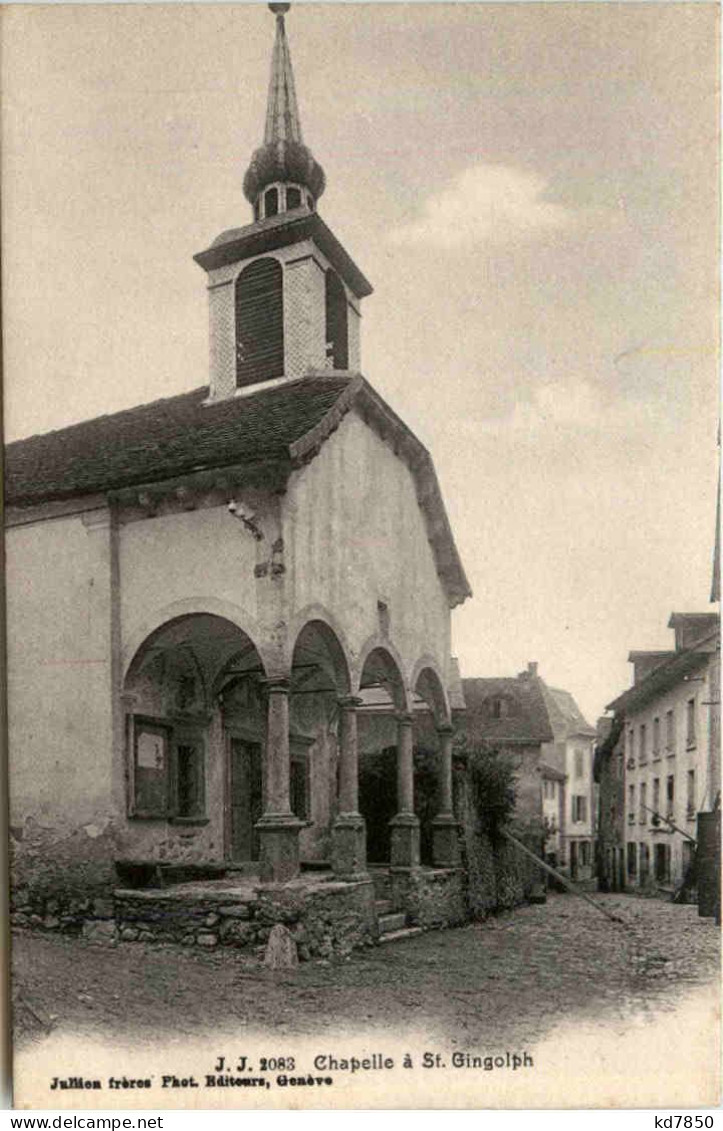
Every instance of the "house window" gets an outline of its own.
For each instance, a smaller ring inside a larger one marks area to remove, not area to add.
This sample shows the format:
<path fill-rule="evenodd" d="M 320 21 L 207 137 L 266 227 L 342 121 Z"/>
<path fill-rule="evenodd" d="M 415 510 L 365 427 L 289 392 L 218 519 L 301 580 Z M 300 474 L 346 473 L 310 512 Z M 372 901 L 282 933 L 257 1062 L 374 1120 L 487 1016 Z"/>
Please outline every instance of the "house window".
<path fill-rule="evenodd" d="M 644 824 L 647 819 L 647 784 L 644 782 L 640 784 L 639 807 L 639 823 Z"/>
<path fill-rule="evenodd" d="M 657 716 L 653 721 L 653 758 L 657 760 L 660 756 L 660 720 Z"/>
<path fill-rule="evenodd" d="M 666 844 L 655 844 L 654 867 L 654 877 L 657 882 L 666 883 L 670 880 L 670 845 Z"/>
<path fill-rule="evenodd" d="M 235 296 L 236 338 L 236 382 L 239 387 L 283 376 L 284 370 L 283 299 L 283 278 L 281 264 L 275 259 L 266 257 L 255 261 L 243 270 L 236 281 Z"/>
<path fill-rule="evenodd" d="M 637 846 L 635 842 L 627 842 L 627 873 L 629 878 L 633 878 L 636 876 L 637 868 Z"/>
<path fill-rule="evenodd" d="M 580 843 L 580 862 L 582 866 L 589 866 L 591 861 L 591 849 L 590 842 L 584 841 Z"/>
<path fill-rule="evenodd" d="M 573 823 L 582 823 L 586 821 L 587 817 L 587 798 L 582 795 L 573 795 L 572 800 L 572 819 Z"/>
<path fill-rule="evenodd" d="M 695 697 L 687 701 L 686 713 L 687 725 L 686 731 L 687 737 L 686 739 L 688 748 L 696 746 L 696 722 Z"/>
<path fill-rule="evenodd" d="M 675 735 L 674 714 L 673 710 L 668 710 L 666 713 L 666 751 L 668 755 L 675 754 Z"/>
<path fill-rule="evenodd" d="M 575 749 L 575 777 L 578 779 L 583 777 L 584 767 L 583 760 L 584 756 L 582 750 L 578 748 L 579 749 Z"/>
<path fill-rule="evenodd" d="M 337 370 L 347 370 L 349 365 L 348 352 L 348 319 L 346 294 L 342 282 L 332 269 L 326 271 L 325 284 L 325 300 L 327 357 L 331 362 L 333 368 Z"/>
<path fill-rule="evenodd" d="M 628 733 L 628 756 L 634 759 L 635 755 L 635 733 L 632 727 L 631 727 Z"/>
<path fill-rule="evenodd" d="M 696 809 L 695 788 L 695 769 L 687 771 L 686 796 L 686 814 L 689 819 L 695 816 Z"/>
<path fill-rule="evenodd" d="M 640 764 L 644 764 L 647 760 L 647 742 L 646 725 L 641 723 L 640 730 L 640 737 L 639 760 Z"/>
<path fill-rule="evenodd" d="M 136 716 L 131 721 L 132 767 L 130 814 L 135 817 L 152 818 L 166 818 L 169 814 L 169 794 L 170 728 L 160 721 Z"/>
<path fill-rule="evenodd" d="M 675 804 L 675 779 L 674 775 L 669 775 L 666 780 L 666 792 L 667 816 L 672 818 L 674 814 Z"/>
<path fill-rule="evenodd" d="M 660 799 L 660 779 L 656 777 L 653 781 L 653 796 L 652 805 L 655 812 L 657 815 L 659 813 Z"/>
<path fill-rule="evenodd" d="M 649 874 L 650 856 L 650 851 L 648 843 L 640 843 L 639 848 L 640 850 L 639 855 L 640 881 L 644 882 L 647 878 Z"/>
<path fill-rule="evenodd" d="M 631 784 L 629 787 L 628 796 L 628 823 L 634 823 L 635 817 L 635 805 L 636 801 L 635 794 L 635 786 Z"/>
<path fill-rule="evenodd" d="M 200 735 L 190 733 L 185 726 L 175 733 L 172 725 L 164 720 L 151 719 L 141 716 L 133 716 L 130 720 L 131 778 L 130 815 L 139 818 L 158 818 L 188 820 L 202 818 L 205 813 L 205 775 L 203 741 Z"/>

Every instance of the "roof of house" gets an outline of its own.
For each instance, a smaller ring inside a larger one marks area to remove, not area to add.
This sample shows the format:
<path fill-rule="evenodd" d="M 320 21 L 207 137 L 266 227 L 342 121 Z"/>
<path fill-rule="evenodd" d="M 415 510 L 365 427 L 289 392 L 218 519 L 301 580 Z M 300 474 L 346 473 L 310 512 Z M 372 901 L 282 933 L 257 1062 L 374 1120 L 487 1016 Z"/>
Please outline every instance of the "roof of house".
<path fill-rule="evenodd" d="M 618 712 L 630 712 L 642 707 L 653 698 L 668 691 L 687 676 L 690 672 L 699 668 L 707 661 L 719 640 L 719 629 L 702 639 L 697 640 L 694 647 L 673 652 L 667 661 L 659 665 L 609 704 L 606 709 Z"/>
<path fill-rule="evenodd" d="M 497 678 L 473 678 L 463 679 L 462 684 L 466 707 L 465 724 L 469 738 L 483 739 L 493 742 L 539 744 L 552 741 L 553 735 L 545 702 L 541 689 L 542 681 L 536 678 L 521 678 L 501 677 Z M 506 709 L 500 718 L 494 717 L 492 704 L 496 700 L 504 700 Z"/>
<path fill-rule="evenodd" d="M 146 486 L 189 474 L 227 467 L 248 467 L 280 462 L 288 473 L 311 459 L 352 408 L 381 436 L 389 440 L 412 473 L 440 577 L 453 606 L 472 594 L 456 548 L 430 455 L 410 430 L 361 376 L 336 373 L 318 373 L 246 396 L 207 404 L 207 387 L 14 442 L 5 449 L 5 502 L 15 507 Z"/>
<path fill-rule="evenodd" d="M 569 692 L 559 689 L 549 687 L 541 681 L 545 700 L 555 741 L 563 741 L 568 738 L 578 736 L 595 737 L 597 732 L 584 718 L 574 698 Z"/>

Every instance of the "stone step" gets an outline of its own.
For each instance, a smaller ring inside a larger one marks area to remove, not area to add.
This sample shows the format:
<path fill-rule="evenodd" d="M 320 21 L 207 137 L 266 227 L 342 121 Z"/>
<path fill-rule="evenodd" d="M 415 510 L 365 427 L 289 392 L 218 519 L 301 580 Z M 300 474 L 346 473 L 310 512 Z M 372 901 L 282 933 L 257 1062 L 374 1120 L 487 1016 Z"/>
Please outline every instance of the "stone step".
<path fill-rule="evenodd" d="M 406 926 L 406 914 L 403 912 L 391 912 L 386 914 L 379 916 L 378 923 L 380 935 L 386 935 L 398 931 Z"/>
<path fill-rule="evenodd" d="M 393 942 L 417 936 L 423 933 L 423 928 L 419 927 L 406 927 L 380 936 L 378 940 L 380 944 Z"/>
<path fill-rule="evenodd" d="M 375 909 L 378 917 L 394 911 L 392 899 L 375 899 Z"/>

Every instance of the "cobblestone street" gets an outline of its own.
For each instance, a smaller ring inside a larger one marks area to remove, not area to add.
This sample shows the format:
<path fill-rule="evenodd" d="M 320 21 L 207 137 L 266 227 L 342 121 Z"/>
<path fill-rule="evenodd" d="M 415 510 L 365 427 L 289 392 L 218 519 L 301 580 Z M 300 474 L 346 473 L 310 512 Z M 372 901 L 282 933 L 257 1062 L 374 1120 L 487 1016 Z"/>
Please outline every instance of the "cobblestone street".
<path fill-rule="evenodd" d="M 719 966 L 719 931 L 712 920 L 699 919 L 696 908 L 620 895 L 594 895 L 594 899 L 624 922 L 612 923 L 587 904 L 571 895 L 551 895 L 545 905 L 531 906 L 460 929 L 435 932 L 356 954 L 342 962 L 306 962 L 293 972 L 278 974 L 232 952 L 201 953 L 129 943 L 112 950 L 59 936 L 18 932 L 13 940 L 15 1015 L 19 1041 L 42 1038 L 43 1034 L 79 1032 L 118 1037 L 228 1030 L 263 1031 L 281 1035 L 313 1035 L 339 1026 L 341 1018 L 349 1028 L 377 1034 L 399 1032 L 400 1023 L 453 1043 L 530 1044 L 563 1019 L 619 1022 L 653 1010 L 671 1010 L 689 988 L 716 984 Z"/>

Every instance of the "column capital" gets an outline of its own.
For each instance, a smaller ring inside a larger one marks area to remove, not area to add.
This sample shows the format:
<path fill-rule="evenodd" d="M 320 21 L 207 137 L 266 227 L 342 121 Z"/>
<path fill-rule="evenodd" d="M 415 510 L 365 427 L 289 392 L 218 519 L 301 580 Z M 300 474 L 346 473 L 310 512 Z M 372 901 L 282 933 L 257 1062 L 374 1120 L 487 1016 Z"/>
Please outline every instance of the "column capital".
<path fill-rule="evenodd" d="M 404 727 L 413 725 L 414 717 L 412 713 L 407 711 L 396 711 L 395 716 L 396 720 L 399 725 Z"/>
<path fill-rule="evenodd" d="M 338 696 L 336 701 L 338 706 L 343 709 L 350 710 L 355 710 L 360 707 L 363 706 L 364 700 L 361 698 L 352 694 Z"/>
<path fill-rule="evenodd" d="M 452 722 L 444 721 L 436 725 L 436 730 L 439 735 L 452 735 L 457 731 Z"/>
<path fill-rule="evenodd" d="M 286 676 L 281 676 L 277 677 L 264 677 L 259 680 L 259 683 L 266 696 L 272 693 L 288 695 L 290 692 L 290 677 Z"/>

